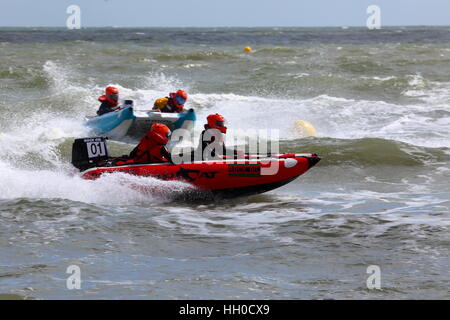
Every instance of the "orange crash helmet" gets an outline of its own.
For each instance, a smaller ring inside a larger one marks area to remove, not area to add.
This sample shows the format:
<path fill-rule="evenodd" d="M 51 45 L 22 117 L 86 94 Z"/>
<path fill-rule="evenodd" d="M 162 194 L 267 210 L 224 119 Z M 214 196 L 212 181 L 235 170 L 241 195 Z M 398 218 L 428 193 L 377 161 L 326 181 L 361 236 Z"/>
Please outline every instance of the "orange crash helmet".
<path fill-rule="evenodd" d="M 116 87 L 108 86 L 105 90 L 105 92 L 106 100 L 112 104 L 116 105 L 118 104 L 119 96 L 119 91 Z"/>
<path fill-rule="evenodd" d="M 175 93 L 170 93 L 169 96 L 173 101 L 176 107 L 180 109 L 183 108 L 185 103 L 186 103 L 188 96 L 188 95 L 185 91 L 181 90 L 179 90 Z"/>
<path fill-rule="evenodd" d="M 160 123 L 156 123 L 152 125 L 151 130 L 148 134 L 149 139 L 150 138 L 159 144 L 163 145 L 167 144 L 169 140 L 171 135 L 171 130 L 165 125 Z"/>
<path fill-rule="evenodd" d="M 227 128 L 225 125 L 225 119 L 222 115 L 215 113 L 217 114 L 212 114 L 207 117 L 207 126 L 210 128 L 214 128 L 219 130 L 221 132 L 226 134 Z"/>

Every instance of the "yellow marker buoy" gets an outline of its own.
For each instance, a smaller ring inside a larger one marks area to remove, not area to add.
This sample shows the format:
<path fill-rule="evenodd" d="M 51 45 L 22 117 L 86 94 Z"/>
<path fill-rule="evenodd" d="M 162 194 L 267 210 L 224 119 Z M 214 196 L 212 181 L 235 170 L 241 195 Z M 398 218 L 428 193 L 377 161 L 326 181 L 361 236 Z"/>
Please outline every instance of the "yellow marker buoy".
<path fill-rule="evenodd" d="M 244 51 L 247 52 L 251 52 L 252 50 L 252 48 L 248 46 L 244 48 Z"/>
<path fill-rule="evenodd" d="M 310 122 L 303 120 L 295 120 L 294 123 L 294 128 L 297 134 L 303 137 L 314 136 L 314 137 L 318 135 L 317 134 L 316 131 L 314 127 Z"/>

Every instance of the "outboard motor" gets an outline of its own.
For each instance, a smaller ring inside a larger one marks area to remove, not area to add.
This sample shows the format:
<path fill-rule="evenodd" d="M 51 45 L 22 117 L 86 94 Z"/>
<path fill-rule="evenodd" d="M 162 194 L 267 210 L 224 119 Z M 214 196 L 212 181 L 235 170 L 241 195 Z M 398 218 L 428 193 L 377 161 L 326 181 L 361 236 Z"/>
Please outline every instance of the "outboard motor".
<path fill-rule="evenodd" d="M 72 149 L 72 164 L 81 171 L 97 166 L 98 163 L 103 160 L 107 160 L 109 158 L 106 141 L 108 139 L 105 137 L 93 137 L 91 138 L 86 138 L 76 139 L 73 144 Z"/>

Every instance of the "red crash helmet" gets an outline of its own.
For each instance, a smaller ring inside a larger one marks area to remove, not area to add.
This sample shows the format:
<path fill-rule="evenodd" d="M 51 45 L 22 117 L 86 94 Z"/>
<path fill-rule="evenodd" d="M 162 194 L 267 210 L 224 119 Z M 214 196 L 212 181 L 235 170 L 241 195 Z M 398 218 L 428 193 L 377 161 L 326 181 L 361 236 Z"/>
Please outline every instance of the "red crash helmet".
<path fill-rule="evenodd" d="M 227 128 L 225 125 L 225 119 L 222 115 L 215 113 L 217 114 L 212 114 L 207 117 L 207 124 L 209 128 L 214 128 L 219 130 L 221 132 L 226 134 Z"/>
<path fill-rule="evenodd" d="M 151 130 L 148 135 L 148 137 L 160 144 L 164 145 L 167 144 L 171 135 L 171 130 L 165 125 L 160 123 L 156 123 L 152 125 Z"/>
<path fill-rule="evenodd" d="M 188 95 L 185 91 L 181 90 L 179 90 L 175 93 L 170 93 L 169 96 L 173 101 L 176 107 L 180 109 L 184 107 L 185 102 L 187 101 Z"/>
<path fill-rule="evenodd" d="M 119 91 L 116 87 L 108 86 L 105 90 L 105 92 L 106 100 L 112 104 L 116 105 L 118 104 L 119 96 Z"/>

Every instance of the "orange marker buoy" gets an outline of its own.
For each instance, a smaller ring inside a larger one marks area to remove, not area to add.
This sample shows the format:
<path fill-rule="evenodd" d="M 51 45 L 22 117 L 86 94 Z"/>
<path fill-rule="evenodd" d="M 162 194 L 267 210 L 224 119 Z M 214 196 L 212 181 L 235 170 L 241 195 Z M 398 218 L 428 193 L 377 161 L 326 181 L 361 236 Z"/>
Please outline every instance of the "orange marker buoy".
<path fill-rule="evenodd" d="M 247 52 L 251 52 L 252 50 L 252 48 L 248 46 L 244 48 L 244 51 Z"/>

